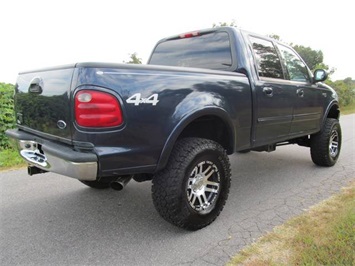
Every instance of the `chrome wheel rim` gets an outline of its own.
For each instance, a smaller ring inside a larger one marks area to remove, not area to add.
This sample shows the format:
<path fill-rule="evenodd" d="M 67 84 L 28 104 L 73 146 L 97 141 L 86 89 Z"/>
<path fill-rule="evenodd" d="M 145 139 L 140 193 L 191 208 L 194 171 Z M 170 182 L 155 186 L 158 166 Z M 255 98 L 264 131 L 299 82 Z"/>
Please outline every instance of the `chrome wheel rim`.
<path fill-rule="evenodd" d="M 338 133 L 334 128 L 331 133 L 330 139 L 329 142 L 329 150 L 330 156 L 334 158 L 335 157 L 338 155 L 339 149 L 339 137 Z"/>
<path fill-rule="evenodd" d="M 187 189 L 187 198 L 190 206 L 197 212 L 201 214 L 206 214 L 212 211 L 216 203 L 218 196 L 220 192 L 220 174 L 216 165 L 209 161 L 203 161 L 196 165 L 193 169 L 188 180 Z"/>

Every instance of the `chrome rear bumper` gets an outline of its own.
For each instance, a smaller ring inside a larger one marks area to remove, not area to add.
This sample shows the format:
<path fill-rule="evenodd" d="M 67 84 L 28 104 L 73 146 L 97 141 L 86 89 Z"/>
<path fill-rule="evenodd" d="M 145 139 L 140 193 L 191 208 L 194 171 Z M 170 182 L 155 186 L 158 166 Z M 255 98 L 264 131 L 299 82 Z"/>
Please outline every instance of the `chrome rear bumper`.
<path fill-rule="evenodd" d="M 15 141 L 20 154 L 29 164 L 45 171 L 52 172 L 67 176 L 81 180 L 90 181 L 96 180 L 98 168 L 97 156 L 93 153 L 86 153 L 75 151 L 70 147 L 63 144 L 60 144 L 49 141 L 23 131 L 17 130 L 7 130 L 6 134 Z"/>

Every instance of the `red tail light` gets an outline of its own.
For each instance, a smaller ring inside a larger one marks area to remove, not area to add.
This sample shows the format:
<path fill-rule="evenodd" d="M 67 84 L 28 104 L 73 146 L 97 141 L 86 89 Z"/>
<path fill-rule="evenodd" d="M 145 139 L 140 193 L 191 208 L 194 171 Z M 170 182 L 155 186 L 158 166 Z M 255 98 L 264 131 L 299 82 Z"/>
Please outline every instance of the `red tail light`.
<path fill-rule="evenodd" d="M 84 127 L 113 127 L 121 125 L 123 121 L 122 113 L 120 105 L 116 97 L 111 94 L 105 92 L 90 90 L 80 90 L 75 96 L 75 118 L 78 125 Z"/>
<path fill-rule="evenodd" d="M 179 35 L 181 39 L 182 38 L 188 38 L 195 37 L 200 35 L 199 32 L 189 32 L 191 33 L 186 33 Z"/>

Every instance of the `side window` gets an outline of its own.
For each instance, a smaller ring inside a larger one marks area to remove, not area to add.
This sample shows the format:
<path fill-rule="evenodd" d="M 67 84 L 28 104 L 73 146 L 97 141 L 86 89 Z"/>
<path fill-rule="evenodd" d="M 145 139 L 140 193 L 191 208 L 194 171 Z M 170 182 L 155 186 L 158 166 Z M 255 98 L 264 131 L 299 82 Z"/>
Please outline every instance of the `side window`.
<path fill-rule="evenodd" d="M 289 76 L 290 80 L 294 81 L 305 82 L 310 82 L 310 79 L 308 70 L 306 66 L 302 61 L 298 55 L 291 49 L 287 47 L 282 45 L 278 45 L 278 47 L 285 62 L 286 66 Z"/>
<path fill-rule="evenodd" d="M 258 73 L 260 77 L 264 77 L 282 79 L 284 78 L 282 69 L 280 59 L 272 42 L 262 39 L 249 36 L 250 40 L 252 44 L 252 46 L 257 63 Z"/>

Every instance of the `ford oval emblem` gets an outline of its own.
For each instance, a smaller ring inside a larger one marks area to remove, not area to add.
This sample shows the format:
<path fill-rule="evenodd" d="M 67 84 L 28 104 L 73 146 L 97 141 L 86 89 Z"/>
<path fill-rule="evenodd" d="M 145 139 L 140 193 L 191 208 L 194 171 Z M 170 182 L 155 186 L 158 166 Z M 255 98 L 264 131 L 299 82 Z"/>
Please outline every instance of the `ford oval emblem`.
<path fill-rule="evenodd" d="M 58 128 L 61 129 L 65 129 L 67 125 L 66 124 L 63 120 L 58 120 L 57 123 Z"/>

